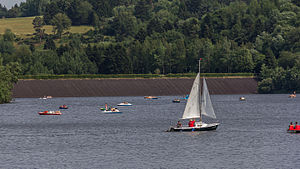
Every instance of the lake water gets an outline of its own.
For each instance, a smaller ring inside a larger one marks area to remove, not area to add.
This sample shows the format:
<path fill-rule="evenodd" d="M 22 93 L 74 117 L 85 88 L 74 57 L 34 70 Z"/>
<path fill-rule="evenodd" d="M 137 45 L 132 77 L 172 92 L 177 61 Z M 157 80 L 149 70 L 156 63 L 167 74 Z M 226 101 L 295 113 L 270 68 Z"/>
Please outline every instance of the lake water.
<path fill-rule="evenodd" d="M 0 168 L 131 168 L 300 168 L 300 134 L 291 134 L 286 132 L 290 121 L 300 121 L 300 98 L 289 99 L 287 95 L 280 95 L 245 95 L 246 102 L 239 101 L 240 95 L 212 95 L 211 97 L 220 126 L 216 131 L 187 133 L 183 132 L 176 133 L 170 132 L 165 132 L 171 125 L 175 125 L 181 116 L 184 109 L 185 103 L 172 103 L 172 100 L 181 96 L 163 96 L 156 100 L 146 100 L 142 97 L 102 97 L 80 98 L 56 98 L 44 100 L 35 98 L 16 99 L 13 103 L 0 105 Z M 115 105 L 126 100 L 134 105 L 130 107 L 119 107 L 123 114 L 104 114 L 98 109 L 106 103 Z M 40 116 L 37 112 L 47 110 L 57 110 L 61 104 L 69 105 L 69 110 L 61 110 L 63 114 L 59 116 Z"/>

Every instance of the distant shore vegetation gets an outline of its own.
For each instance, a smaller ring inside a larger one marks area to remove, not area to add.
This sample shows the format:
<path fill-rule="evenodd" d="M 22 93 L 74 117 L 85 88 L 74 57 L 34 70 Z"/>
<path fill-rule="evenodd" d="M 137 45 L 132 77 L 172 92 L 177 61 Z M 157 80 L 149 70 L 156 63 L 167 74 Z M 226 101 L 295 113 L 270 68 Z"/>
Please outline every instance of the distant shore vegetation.
<path fill-rule="evenodd" d="M 127 78 L 131 79 L 136 78 L 194 78 L 196 77 L 196 73 L 180 73 L 178 74 L 128 74 L 77 74 L 69 74 L 55 75 L 51 74 L 47 75 L 21 75 L 20 74 L 19 79 L 97 79 L 102 78 L 100 79 L 119 78 Z M 255 77 L 253 73 L 201 73 L 201 77 L 212 78 L 253 78 Z"/>
<path fill-rule="evenodd" d="M 192 73 L 198 72 L 198 60 L 202 57 L 201 72 L 206 73 L 251 73 L 257 76 L 260 81 L 258 91 L 262 93 L 270 93 L 281 90 L 291 91 L 300 90 L 300 0 L 209 0 L 113 0 L 25 0 L 27 1 L 8 9 L 0 4 L 0 30 L 2 34 L 0 40 L 0 56 L 3 66 L 13 63 L 19 63 L 21 77 L 31 76 L 42 77 L 46 75 L 60 76 L 64 75 L 83 76 L 87 74 L 147 74 L 167 76 L 171 74 Z"/>

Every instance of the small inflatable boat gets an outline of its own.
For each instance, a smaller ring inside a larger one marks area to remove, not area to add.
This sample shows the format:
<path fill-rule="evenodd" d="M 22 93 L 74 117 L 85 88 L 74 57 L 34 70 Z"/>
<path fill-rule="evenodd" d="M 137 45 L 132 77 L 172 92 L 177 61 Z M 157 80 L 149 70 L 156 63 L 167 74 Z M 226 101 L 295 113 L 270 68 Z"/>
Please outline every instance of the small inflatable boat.
<path fill-rule="evenodd" d="M 59 115 L 63 114 L 59 111 L 42 111 L 44 112 L 39 112 L 39 115 Z"/>
<path fill-rule="evenodd" d="M 288 128 L 287 132 L 292 133 L 300 133 L 300 125 L 295 125 L 297 126 L 291 125 L 290 124 L 289 130 Z"/>
<path fill-rule="evenodd" d="M 175 99 L 171 102 L 176 103 L 180 103 L 180 100 L 179 99 Z"/>
<path fill-rule="evenodd" d="M 118 106 L 132 106 L 132 104 L 127 102 L 121 102 L 123 103 L 119 103 Z"/>
<path fill-rule="evenodd" d="M 68 106 L 64 105 L 63 105 L 58 108 L 60 109 L 68 109 Z"/>

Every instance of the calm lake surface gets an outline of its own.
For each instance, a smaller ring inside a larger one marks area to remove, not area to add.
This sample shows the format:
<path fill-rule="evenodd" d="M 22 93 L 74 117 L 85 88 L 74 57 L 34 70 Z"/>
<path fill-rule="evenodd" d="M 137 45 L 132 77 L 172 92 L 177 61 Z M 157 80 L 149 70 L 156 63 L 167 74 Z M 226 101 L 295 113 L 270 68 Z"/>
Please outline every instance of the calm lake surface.
<path fill-rule="evenodd" d="M 146 100 L 142 97 L 107 97 L 75 98 L 56 98 L 44 100 L 35 98 L 16 99 L 13 103 L 0 105 L 0 168 L 131 168 L 300 168 L 300 134 L 291 134 L 286 132 L 290 121 L 300 121 L 300 98 L 289 99 L 287 95 L 245 95 L 246 101 L 239 101 L 240 95 L 212 95 L 211 97 L 220 126 L 216 131 L 187 133 L 181 132 L 177 133 L 165 132 L 171 125 L 175 125 L 182 115 L 186 102 L 172 103 L 173 99 L 183 96 L 162 96 L 157 100 Z M 130 107 L 119 107 L 123 114 L 102 114 L 99 108 L 108 103 L 115 106 L 122 101 L 128 101 L 134 105 Z M 61 104 L 69 105 L 69 110 L 61 110 L 62 116 L 40 116 L 37 112 L 47 110 L 57 110 Z"/>

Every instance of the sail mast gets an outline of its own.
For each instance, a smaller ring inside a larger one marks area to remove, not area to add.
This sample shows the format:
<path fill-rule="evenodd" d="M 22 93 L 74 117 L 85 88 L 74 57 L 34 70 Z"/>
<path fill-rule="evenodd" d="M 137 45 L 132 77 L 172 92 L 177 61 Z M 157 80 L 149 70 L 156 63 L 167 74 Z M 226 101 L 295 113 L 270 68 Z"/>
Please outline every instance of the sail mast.
<path fill-rule="evenodd" d="M 200 91 L 201 87 L 201 82 L 200 84 L 201 80 L 200 76 L 201 78 L 200 73 L 200 69 L 201 57 L 199 60 L 199 89 L 198 87 L 200 97 L 199 98 L 200 112 L 199 110 L 200 114 L 200 122 L 202 122 L 201 109 L 202 103 L 201 90 Z"/>

